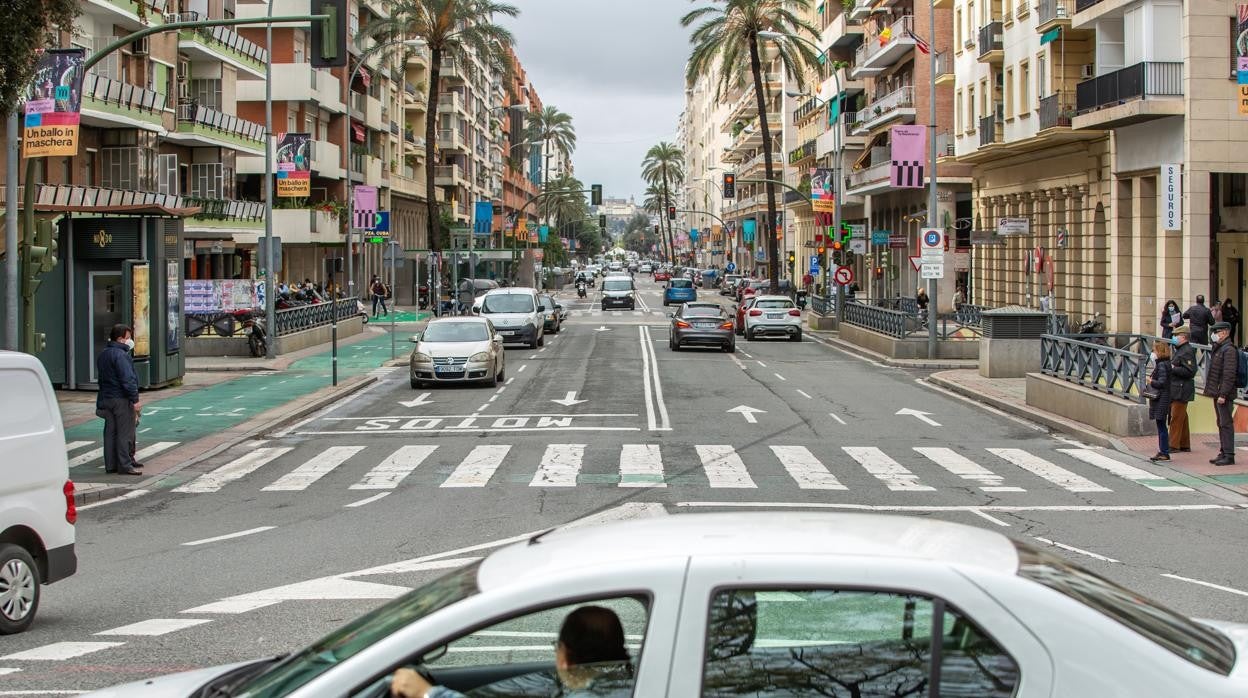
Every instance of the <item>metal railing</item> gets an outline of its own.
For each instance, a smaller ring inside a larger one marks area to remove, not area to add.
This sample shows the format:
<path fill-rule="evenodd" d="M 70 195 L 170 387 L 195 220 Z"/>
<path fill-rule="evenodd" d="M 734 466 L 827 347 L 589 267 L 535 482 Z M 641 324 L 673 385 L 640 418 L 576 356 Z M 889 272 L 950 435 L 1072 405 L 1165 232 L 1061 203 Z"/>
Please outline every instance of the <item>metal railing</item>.
<path fill-rule="evenodd" d="M 977 327 L 982 326 L 982 315 L 985 310 L 991 309 L 990 307 L 965 303 L 956 308 L 952 316 L 964 325 Z"/>
<path fill-rule="evenodd" d="M 142 110 L 151 113 L 157 113 L 165 108 L 167 98 L 163 94 L 134 85 L 92 73 L 88 73 L 83 80 L 83 96 L 88 98 L 129 109 Z"/>
<path fill-rule="evenodd" d="M 1068 16 L 1068 7 L 1067 0 L 1038 0 L 1037 7 L 1038 24 L 1041 25 L 1056 19 L 1066 19 Z"/>
<path fill-rule="evenodd" d="M 1075 9 L 1076 13 L 1084 11 L 1093 7 L 1101 2 L 1103 0 L 1076 0 Z"/>
<path fill-rule="evenodd" d="M 990 115 L 979 118 L 979 143 L 980 147 L 1002 142 L 1003 138 L 1003 128 L 998 130 L 998 126 L 1003 126 L 1003 122 L 998 121 L 996 115 Z"/>
<path fill-rule="evenodd" d="M 796 109 L 793 113 L 793 123 L 798 123 L 822 108 L 824 104 L 812 97 Z"/>
<path fill-rule="evenodd" d="M 1183 62 L 1142 62 L 1079 83 L 1076 88 L 1076 111 L 1081 114 L 1134 99 L 1141 99 L 1154 96 L 1171 97 L 1184 95 L 1182 71 Z"/>
<path fill-rule="evenodd" d="M 948 51 L 942 51 L 937 53 L 935 57 L 936 63 L 936 72 L 938 78 L 947 75 L 952 75 L 954 72 L 954 64 L 953 55 Z"/>
<path fill-rule="evenodd" d="M 870 60 L 882 53 L 895 42 L 904 41 L 911 45 L 915 43 L 913 38 L 914 19 L 913 15 L 905 15 L 894 22 L 889 28 L 890 32 L 889 39 L 881 45 L 878 33 L 865 38 L 864 42 L 856 49 L 855 61 L 858 66 L 866 67 Z"/>
<path fill-rule="evenodd" d="M 1144 402 L 1140 389 L 1148 374 L 1149 351 L 1137 352 L 1135 342 L 1127 342 L 1125 348 L 1099 343 L 1100 339 L 1109 342 L 1113 335 L 1046 335 L 1041 336 L 1041 373 L 1096 390 L 1115 395 L 1140 403 Z"/>
<path fill-rule="evenodd" d="M 256 141 L 262 141 L 264 137 L 264 126 L 191 102 L 178 105 L 177 118 L 179 122 L 187 122 L 205 126 L 233 135 Z"/>
<path fill-rule="evenodd" d="M 902 311 L 858 303 L 847 303 L 844 309 L 844 322 L 899 339 L 903 339 L 907 337 L 910 331 L 917 327 L 917 319 L 914 315 Z"/>
<path fill-rule="evenodd" d="M 333 323 L 333 314 L 336 308 L 339 321 L 351 317 L 357 313 L 356 298 L 338 300 L 331 303 L 321 303 L 297 306 L 276 311 L 276 324 L 275 336 L 283 336 Z"/>
<path fill-rule="evenodd" d="M 1072 96 L 1069 92 L 1058 92 L 1039 99 L 1039 126 L 1040 130 L 1057 127 L 1071 127 L 1071 117 L 1074 111 Z"/>
<path fill-rule="evenodd" d="M 891 163 L 886 161 L 874 164 L 864 169 L 856 171 L 850 173 L 847 179 L 847 183 L 850 188 L 860 187 L 877 182 L 881 180 L 888 179 L 890 171 Z"/>
<path fill-rule="evenodd" d="M 194 29 L 182 30 L 187 33 L 197 34 L 204 39 L 220 44 L 230 50 L 260 63 L 267 62 L 268 53 L 266 49 L 245 38 L 226 26 L 213 26 Z M 198 11 L 185 11 L 184 12 L 167 14 L 165 18 L 167 22 L 175 22 L 196 21 L 200 19 Z"/>
<path fill-rule="evenodd" d="M 833 315 L 836 311 L 836 295 L 822 296 L 811 294 L 809 298 L 812 310 L 816 313 L 825 316 Z"/>
<path fill-rule="evenodd" d="M 980 28 L 978 38 L 978 54 L 981 58 L 994 51 L 999 51 L 1003 50 L 1003 23 L 999 20 L 990 23 Z"/>
<path fill-rule="evenodd" d="M 883 118 L 896 110 L 914 107 L 913 94 L 914 86 L 904 86 L 876 99 L 865 107 L 862 111 L 858 112 L 860 118 L 864 117 L 865 123 L 870 123 Z"/>

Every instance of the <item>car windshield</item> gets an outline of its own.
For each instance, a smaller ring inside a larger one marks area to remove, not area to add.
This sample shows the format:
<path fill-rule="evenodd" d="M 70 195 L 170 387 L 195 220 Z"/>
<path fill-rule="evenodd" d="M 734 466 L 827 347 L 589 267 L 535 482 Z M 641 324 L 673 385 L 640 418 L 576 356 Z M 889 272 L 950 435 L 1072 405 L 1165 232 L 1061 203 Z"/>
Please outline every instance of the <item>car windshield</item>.
<path fill-rule="evenodd" d="M 429 325 L 420 339 L 424 342 L 467 342 L 484 341 L 489 338 L 485 324 L 481 322 L 434 322 Z"/>
<path fill-rule="evenodd" d="M 439 578 L 354 620 L 242 685 L 235 688 L 233 694 L 245 698 L 275 698 L 288 694 L 403 628 L 435 612 L 479 593 L 477 574 L 481 562 L 476 562 Z"/>
<path fill-rule="evenodd" d="M 671 281 L 671 288 L 692 288 L 692 281 L 687 279 L 675 279 Z"/>
<path fill-rule="evenodd" d="M 763 308 L 791 308 L 795 306 L 792 301 L 779 299 L 771 300 L 764 299 L 756 302 L 756 307 Z"/>
<path fill-rule="evenodd" d="M 683 313 L 684 317 L 718 317 L 721 313 L 719 306 L 686 306 Z"/>
<path fill-rule="evenodd" d="M 628 279 L 609 279 L 604 282 L 604 291 L 627 291 L 633 289 L 632 281 Z"/>
<path fill-rule="evenodd" d="M 533 298 L 528 295 L 504 293 L 486 296 L 482 304 L 482 313 L 530 313 L 534 311 Z"/>
<path fill-rule="evenodd" d="M 547 296 L 540 299 L 542 305 L 544 309 L 552 311 L 554 310 L 554 301 L 549 297 Z"/>
<path fill-rule="evenodd" d="M 1228 676 L 1235 662 L 1234 644 L 1218 631 L 1178 614 L 1118 585 L 1046 552 L 1015 542 L 1019 557 L 1019 575 L 1065 595 L 1111 618 L 1175 654 L 1201 667 Z"/>

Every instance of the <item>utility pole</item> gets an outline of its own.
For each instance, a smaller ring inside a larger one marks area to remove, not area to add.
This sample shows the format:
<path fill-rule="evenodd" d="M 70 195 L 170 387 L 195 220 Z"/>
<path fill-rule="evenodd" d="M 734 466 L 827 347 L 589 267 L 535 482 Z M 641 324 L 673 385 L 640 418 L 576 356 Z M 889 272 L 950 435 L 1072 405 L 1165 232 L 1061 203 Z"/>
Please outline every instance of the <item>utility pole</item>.
<path fill-rule="evenodd" d="M 936 91 L 937 68 L 936 63 L 935 0 L 929 0 L 929 34 L 930 38 L 929 49 L 929 124 L 928 128 L 929 146 L 929 189 L 927 219 L 927 227 L 932 228 L 937 227 L 937 178 L 936 174 L 937 162 L 936 130 L 937 126 Z M 937 353 L 938 279 L 928 279 L 928 359 L 936 359 Z"/>
<path fill-rule="evenodd" d="M 265 90 L 265 181 L 264 185 L 265 199 L 265 257 L 263 261 L 265 272 L 265 323 L 269 339 L 266 343 L 266 358 L 272 359 L 276 357 L 276 345 L 277 339 L 275 310 L 275 297 L 276 289 L 274 264 L 275 260 L 272 224 L 273 173 L 272 94 L 272 19 L 275 2 L 269 2 L 267 8 L 266 39 Z M 337 309 L 335 305 L 333 314 L 335 325 L 332 335 L 336 341 L 336 324 Z M 333 352 L 336 356 L 336 342 Z"/>
<path fill-rule="evenodd" d="M 20 351 L 18 312 L 19 297 L 18 230 L 18 219 L 17 212 L 18 204 L 19 154 L 20 140 L 18 135 L 19 119 L 16 110 L 8 115 L 5 158 L 6 164 L 6 178 L 5 182 L 6 204 L 5 235 L 6 248 L 5 271 L 5 325 L 4 348 L 11 351 Z"/>

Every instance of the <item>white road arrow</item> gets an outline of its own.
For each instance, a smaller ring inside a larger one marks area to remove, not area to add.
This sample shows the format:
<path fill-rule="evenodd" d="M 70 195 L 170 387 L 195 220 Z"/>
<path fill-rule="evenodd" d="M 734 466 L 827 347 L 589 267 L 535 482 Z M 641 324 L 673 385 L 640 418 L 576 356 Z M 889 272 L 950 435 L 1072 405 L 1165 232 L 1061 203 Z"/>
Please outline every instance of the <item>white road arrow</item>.
<path fill-rule="evenodd" d="M 743 405 L 731 409 L 725 411 L 728 413 L 738 413 L 742 415 L 748 423 L 755 424 L 759 422 L 755 416 L 756 413 L 765 413 L 767 411 Z"/>
<path fill-rule="evenodd" d="M 421 406 L 428 404 L 432 404 L 433 401 L 427 399 L 432 393 L 426 392 L 421 394 L 414 399 L 409 401 L 398 401 L 400 405 L 411 408 Z"/>
<path fill-rule="evenodd" d="M 610 331 L 610 329 L 605 326 L 599 326 L 601 327 L 595 329 L 594 331 L 599 332 L 606 331 Z"/>
<path fill-rule="evenodd" d="M 553 399 L 551 401 L 564 406 L 570 406 L 587 402 L 586 400 L 580 400 L 576 399 L 576 391 L 571 391 L 567 393 L 565 398 L 561 399 Z"/>
<path fill-rule="evenodd" d="M 938 427 L 943 426 L 929 417 L 929 413 L 909 408 L 904 408 L 894 413 L 897 415 L 907 415 L 912 416 L 929 425 Z"/>

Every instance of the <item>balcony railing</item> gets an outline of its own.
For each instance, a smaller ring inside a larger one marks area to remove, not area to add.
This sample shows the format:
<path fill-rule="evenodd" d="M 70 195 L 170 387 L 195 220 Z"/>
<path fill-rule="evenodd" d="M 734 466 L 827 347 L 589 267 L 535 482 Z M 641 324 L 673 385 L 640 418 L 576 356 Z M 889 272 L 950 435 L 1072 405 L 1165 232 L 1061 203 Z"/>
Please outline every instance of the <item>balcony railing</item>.
<path fill-rule="evenodd" d="M 94 74 L 89 72 L 83 79 L 83 95 L 88 98 L 129 109 L 155 113 L 164 109 L 166 104 L 165 95 L 134 85 Z"/>
<path fill-rule="evenodd" d="M 856 51 L 856 64 L 864 67 L 873 58 L 884 51 L 893 43 L 900 40 L 908 40 L 913 44 L 913 34 L 914 16 L 906 15 L 896 21 L 889 27 L 890 31 L 889 40 L 881 45 L 878 34 L 866 38 Z"/>
<path fill-rule="evenodd" d="M 1038 25 L 1043 25 L 1054 20 L 1068 18 L 1068 0 L 1038 0 L 1036 7 L 1037 9 Z"/>
<path fill-rule="evenodd" d="M 1076 13 L 1085 11 L 1100 3 L 1103 0 L 1076 0 L 1075 9 Z"/>
<path fill-rule="evenodd" d="M 263 220 L 265 208 L 264 202 L 208 198 L 198 197 L 193 195 L 184 198 L 188 205 L 201 206 L 202 212 L 194 217 L 202 219 L 255 221 Z"/>
<path fill-rule="evenodd" d="M 936 141 L 937 157 L 951 157 L 956 155 L 956 143 L 954 135 L 948 131 L 936 133 Z"/>
<path fill-rule="evenodd" d="M 937 52 L 934 60 L 936 61 L 936 74 L 938 79 L 944 76 L 954 74 L 954 66 L 953 55 L 948 51 Z"/>
<path fill-rule="evenodd" d="M 848 187 L 852 189 L 861 186 L 889 178 L 891 163 L 887 161 L 874 164 L 864 169 L 851 172 L 848 177 Z"/>
<path fill-rule="evenodd" d="M 1003 50 L 1003 25 L 1001 21 L 994 21 L 980 28 L 978 39 L 978 54 L 981 58 L 992 52 Z"/>
<path fill-rule="evenodd" d="M 1155 96 L 1170 97 L 1183 95 L 1182 62 L 1143 62 L 1079 83 L 1076 88 L 1076 112 L 1082 114 L 1105 107 L 1114 106 L 1133 99 L 1143 99 Z"/>
<path fill-rule="evenodd" d="M 1002 142 L 1003 138 L 1003 121 L 999 120 L 996 115 L 990 115 L 979 118 L 979 129 L 980 147 Z"/>
<path fill-rule="evenodd" d="M 255 141 L 263 141 L 264 135 L 264 126 L 206 107 L 193 103 L 179 104 L 177 116 L 179 122 L 191 123 L 208 127 L 232 135 Z"/>
<path fill-rule="evenodd" d="M 1073 96 L 1068 92 L 1059 92 L 1039 99 L 1039 126 L 1040 130 L 1058 127 L 1070 127 L 1074 111 Z"/>
<path fill-rule="evenodd" d="M 181 30 L 185 33 L 197 34 L 204 39 L 219 44 L 232 51 L 262 64 L 267 62 L 268 53 L 266 49 L 243 37 L 225 26 L 214 26 L 188 30 Z M 196 21 L 200 19 L 198 11 L 186 11 L 177 13 L 170 13 L 165 16 L 166 22 L 175 22 Z"/>
<path fill-rule="evenodd" d="M 904 86 L 873 101 L 862 111 L 858 113 L 858 117 L 863 119 L 864 123 L 870 123 L 884 118 L 888 115 L 900 109 L 914 108 L 913 95 L 913 86 Z"/>
<path fill-rule="evenodd" d="M 813 139 L 807 141 L 797 148 L 792 150 L 788 154 L 788 161 L 790 165 L 815 156 L 816 152 L 816 141 Z"/>
<path fill-rule="evenodd" d="M 812 97 L 794 111 L 793 116 L 794 123 L 798 123 L 822 108 L 824 103 L 813 97 Z"/>

